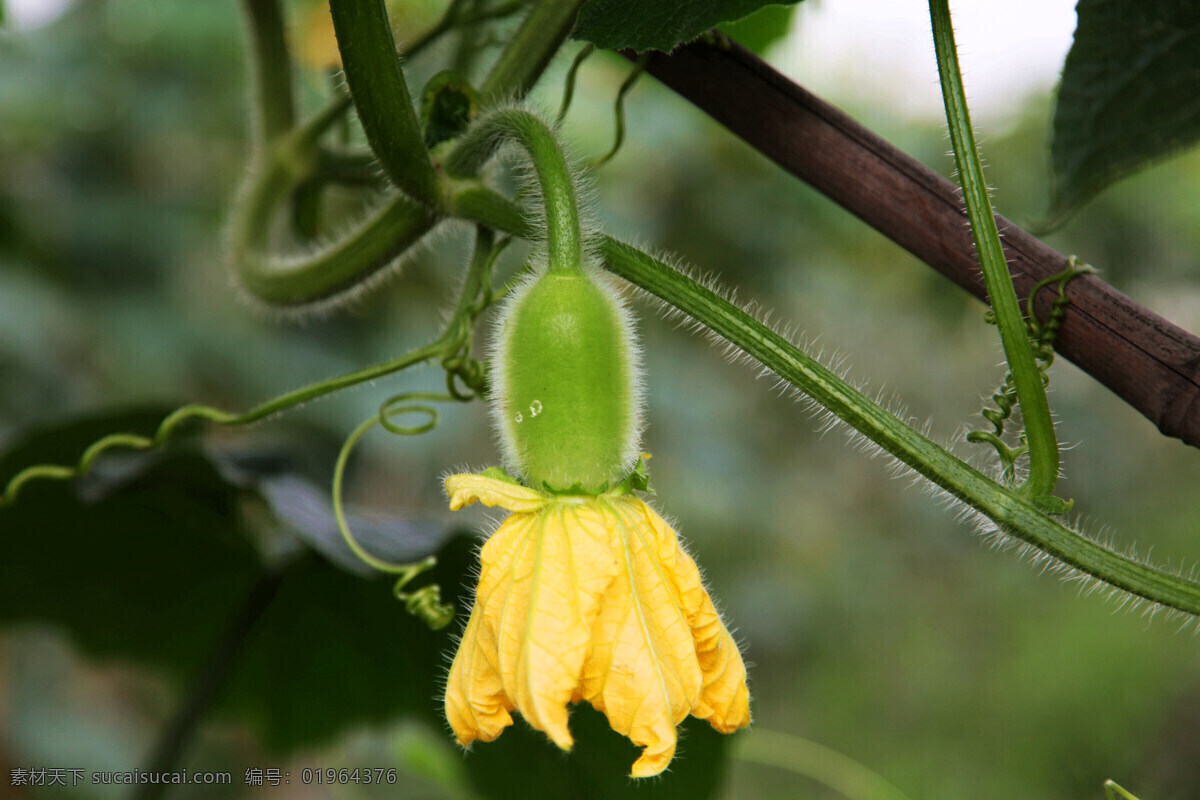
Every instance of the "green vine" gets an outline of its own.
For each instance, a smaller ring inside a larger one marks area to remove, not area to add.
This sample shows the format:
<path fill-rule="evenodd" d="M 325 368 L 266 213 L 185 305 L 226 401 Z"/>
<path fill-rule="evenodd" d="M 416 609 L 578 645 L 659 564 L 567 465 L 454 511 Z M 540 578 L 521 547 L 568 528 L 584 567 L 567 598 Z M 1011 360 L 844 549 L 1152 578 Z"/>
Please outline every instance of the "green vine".
<path fill-rule="evenodd" d="M 1077 259 L 1072 255 L 1067 269 L 1039 281 L 1030 292 L 1026 305 L 1026 317 L 1028 321 L 1028 333 L 1043 386 L 1047 386 L 1049 382 L 1048 370 L 1054 360 L 1053 344 L 1065 316 L 1065 311 L 1071 300 L 1065 293 L 1066 284 L 1079 275 L 1094 273 L 1094 269 L 1087 265 L 1077 265 Z M 995 408 L 984 408 L 980 414 L 993 426 L 991 431 L 970 431 L 965 438 L 972 443 L 983 443 L 991 445 L 999 457 L 1005 482 L 1013 483 L 1016 459 L 1029 450 L 1024 435 L 1017 447 L 1010 447 L 1002 440 L 1006 424 L 1017 402 L 1017 392 L 1013 374 L 1010 370 L 992 397 Z M 1034 308 L 1035 298 L 1042 289 L 1057 284 L 1057 292 L 1045 321 L 1039 323 Z M 984 316 L 988 322 L 994 324 L 994 314 L 990 311 Z M 1069 500 L 1061 510 L 1065 512 L 1073 505 Z M 1053 498 L 1041 498 L 1043 503 Z"/>
<path fill-rule="evenodd" d="M 948 0 L 930 0 L 929 5 L 942 92 L 955 159 L 971 229 L 992 308 L 1011 375 L 1012 392 L 1021 408 L 1029 459 L 1028 476 L 1020 491 L 1025 497 L 1039 499 L 1046 508 L 1056 511 L 1065 511 L 1066 503 L 1051 497 L 1059 475 L 1059 451 L 1046 394 L 1017 298 L 996 224 L 969 115 L 958 59 Z"/>

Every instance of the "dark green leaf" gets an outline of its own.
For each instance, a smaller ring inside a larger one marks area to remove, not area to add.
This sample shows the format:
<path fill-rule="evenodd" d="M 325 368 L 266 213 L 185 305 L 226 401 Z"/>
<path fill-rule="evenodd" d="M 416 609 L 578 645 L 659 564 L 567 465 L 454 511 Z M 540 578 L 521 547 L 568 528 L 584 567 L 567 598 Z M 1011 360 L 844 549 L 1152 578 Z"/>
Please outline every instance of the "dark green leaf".
<path fill-rule="evenodd" d="M 352 724 L 385 722 L 403 713 L 418 716 L 441 726 L 441 684 L 457 623 L 442 631 L 433 631 L 392 598 L 390 580 L 361 580 L 311 555 L 290 566 L 275 598 L 256 628 L 221 703 L 221 709 L 237 718 L 250 719 L 266 747 L 280 753 L 322 742 Z M 474 547 L 472 537 L 460 536 L 451 540 L 438 554 L 439 566 L 419 579 L 419 585 L 437 581 L 460 615 L 466 615 L 465 600 L 457 597 Z"/>
<path fill-rule="evenodd" d="M 769 5 L 740 20 L 721 26 L 721 31 L 760 56 L 766 52 L 767 48 L 784 38 L 789 33 L 797 5 Z"/>
<path fill-rule="evenodd" d="M 150 466 L 105 482 L 94 503 L 84 500 L 76 482 L 39 482 L 28 485 L 15 506 L 0 510 L 0 626 L 42 621 L 64 628 L 79 648 L 92 656 L 150 666 L 168 677 L 183 693 L 267 572 L 281 570 L 278 585 L 237 654 L 217 703 L 218 714 L 251 724 L 265 745 L 280 753 L 325 741 L 349 726 L 410 713 L 434 720 L 450 633 L 431 631 L 393 598 L 390 579 L 362 580 L 294 544 L 286 558 L 253 545 L 269 532 L 249 530 L 242 508 L 256 494 L 228 480 L 205 455 L 175 447 L 153 457 Z M 71 461 L 86 444 L 108 431 L 153 429 L 161 413 L 107 417 L 43 432 L 0 460 L 0 476 L 34 461 Z M 463 581 L 473 544 L 468 537 L 457 537 L 440 549 L 438 567 L 417 584 L 439 581 L 452 602 Z"/>
<path fill-rule="evenodd" d="M 624 737 L 612 731 L 603 715 L 583 703 L 573 709 L 569 722 L 575 743 L 571 753 L 563 753 L 542 734 L 519 719 L 494 742 L 474 744 L 465 761 L 470 779 L 480 795 L 491 800 L 524 800 L 535 795 L 540 800 L 603 800 L 611 798 L 646 800 L 703 800 L 714 795 L 724 774 L 728 737 L 718 733 L 707 723 L 689 716 L 680 727 L 680 746 L 668 772 L 655 779 L 634 780 L 626 777 L 640 750 Z M 513 779 L 515 763 L 521 765 L 520 775 L 537 776 L 537 792 L 531 792 L 531 783 Z"/>
<path fill-rule="evenodd" d="M 31 620 L 47 621 L 67 628 L 80 648 L 93 655 L 149 663 L 181 677 L 190 673 L 260 571 L 259 556 L 237 527 L 237 498 L 200 456 L 174 454 L 150 474 L 90 505 L 80 500 L 72 484 L 44 482 L 28 485 L 15 506 L 0 510 L 0 624 Z"/>
<path fill-rule="evenodd" d="M 1200 134 L 1200 98 L 1195 77 L 1200 73 L 1200 4 L 1185 0 L 1146 2 L 1142 0 L 1080 0 L 1074 43 L 1065 64 L 1055 112 L 1052 154 L 1055 183 L 1054 212 L 1059 215 L 1069 212 L 1114 181 L 1195 141 Z"/>
<path fill-rule="evenodd" d="M 591 0 L 582 7 L 574 33 L 575 38 L 591 42 L 602 49 L 618 49 L 631 48 L 639 52 L 651 49 L 669 51 L 678 45 L 692 40 L 714 27 L 741 19 L 771 4 L 762 0 Z M 784 5 L 794 5 L 796 1 Z"/>

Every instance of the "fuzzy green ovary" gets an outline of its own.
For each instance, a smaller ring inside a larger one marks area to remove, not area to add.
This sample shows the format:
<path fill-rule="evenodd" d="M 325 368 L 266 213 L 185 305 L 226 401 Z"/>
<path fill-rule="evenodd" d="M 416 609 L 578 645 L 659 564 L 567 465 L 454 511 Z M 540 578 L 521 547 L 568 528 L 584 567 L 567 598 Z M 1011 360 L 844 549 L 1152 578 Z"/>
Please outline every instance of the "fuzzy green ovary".
<path fill-rule="evenodd" d="M 516 467 L 530 486 L 541 489 L 599 492 L 623 479 L 630 466 L 622 462 L 634 446 L 626 440 L 632 435 L 633 383 L 627 337 L 612 300 L 585 274 L 552 272 L 543 276 L 520 300 L 503 334 L 507 337 L 504 362 L 506 395 L 501 412 L 508 440 L 515 451 Z"/>

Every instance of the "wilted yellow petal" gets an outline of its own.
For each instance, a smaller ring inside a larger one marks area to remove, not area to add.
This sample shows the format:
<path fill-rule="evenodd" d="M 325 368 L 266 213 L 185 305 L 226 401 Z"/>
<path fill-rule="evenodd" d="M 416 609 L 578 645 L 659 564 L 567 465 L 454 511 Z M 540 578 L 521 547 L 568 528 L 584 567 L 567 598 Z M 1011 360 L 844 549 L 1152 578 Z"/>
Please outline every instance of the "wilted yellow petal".
<path fill-rule="evenodd" d="M 456 511 L 477 501 L 488 507 L 498 506 L 513 512 L 528 512 L 535 511 L 547 502 L 547 497 L 541 493 L 527 487 L 507 481 L 476 474 L 456 474 L 445 478 L 445 487 L 450 499 L 450 510 Z"/>
<path fill-rule="evenodd" d="M 730 733 L 750 724 L 749 696 L 746 671 L 739 649 L 722 621 L 701 581 L 695 562 L 678 544 L 677 539 L 672 531 L 679 552 L 675 562 L 677 583 L 690 624 L 698 662 L 703 674 L 703 688 L 691 714 L 707 721 L 720 733 Z M 655 525 L 670 530 L 669 525 L 646 505 L 645 512 L 656 521 Z"/>
<path fill-rule="evenodd" d="M 506 596 L 485 598 L 485 623 L 492 626 L 499 649 L 499 665 L 506 693 L 531 726 L 546 733 L 560 748 L 569 749 L 573 742 L 567 726 L 568 704 L 577 696 L 583 665 L 591 646 L 593 624 L 600 611 L 600 601 L 618 569 L 609 544 L 609 534 L 600 513 L 591 506 L 554 503 L 537 516 L 536 529 L 507 566 L 510 586 Z"/>
<path fill-rule="evenodd" d="M 469 747 L 474 740 L 493 741 L 507 727 L 512 724 L 511 707 L 503 693 L 502 683 L 494 663 L 495 647 L 493 642 L 480 640 L 480 614 L 472 613 L 456 654 L 446 687 L 445 700 L 445 713 L 458 742 L 462 747 Z"/>
<path fill-rule="evenodd" d="M 447 694 L 447 714 L 458 701 L 459 679 L 469 682 L 463 691 L 470 697 L 476 690 L 483 695 L 475 705 L 490 708 L 495 705 L 493 673 L 498 677 L 504 706 L 517 709 L 531 726 L 546 733 L 558 746 L 568 750 L 573 742 L 568 727 L 568 704 L 578 697 L 581 670 L 590 648 L 592 629 L 602 598 L 618 569 L 610 545 L 611 537 L 601 513 L 588 504 L 564 502 L 551 503 L 539 514 L 513 514 L 485 545 L 481 553 L 481 576 L 474 610 L 467 629 L 476 650 L 486 650 L 494 661 L 485 665 L 480 686 L 476 686 L 470 665 L 456 657 Z M 465 659 L 477 659 L 464 636 Z"/>
<path fill-rule="evenodd" d="M 604 599 L 604 606 L 595 628 L 592 654 L 584 668 L 583 697 L 608 716 L 611 727 L 645 749 L 630 773 L 637 778 L 661 773 L 673 757 L 677 742 L 676 727 L 698 701 L 703 682 L 690 627 L 675 584 L 675 561 L 679 552 L 672 530 L 647 524 L 641 500 L 627 496 L 607 500 L 622 567 Z"/>
<path fill-rule="evenodd" d="M 655 776 L 668 766 L 676 750 L 678 724 L 690 713 L 709 721 L 718 731 L 729 733 L 751 722 L 745 669 L 739 652 L 703 586 L 696 565 L 679 544 L 674 530 L 656 513 L 636 496 L 553 497 L 496 478 L 456 474 L 445 481 L 453 509 L 478 501 L 515 511 L 481 549 L 481 574 L 474 607 L 447 683 L 446 713 L 460 744 L 493 739 L 511 723 L 514 709 L 565 750 L 574 743 L 568 728 L 568 704 L 585 699 L 606 715 L 612 727 L 644 749 L 631 771 L 633 777 Z"/>
<path fill-rule="evenodd" d="M 476 592 L 476 601 L 453 662 L 447 682 L 445 697 L 446 715 L 460 745 L 467 747 L 475 740 L 492 741 L 513 721 L 510 712 L 515 707 L 505 694 L 498 664 L 498 650 L 491 626 L 485 624 L 484 599 L 505 588 L 505 573 L 500 569 L 488 569 L 485 565 L 494 563 L 523 544 L 536 525 L 536 518 L 531 515 L 513 515 L 490 537 L 483 550 L 487 555 Z"/>

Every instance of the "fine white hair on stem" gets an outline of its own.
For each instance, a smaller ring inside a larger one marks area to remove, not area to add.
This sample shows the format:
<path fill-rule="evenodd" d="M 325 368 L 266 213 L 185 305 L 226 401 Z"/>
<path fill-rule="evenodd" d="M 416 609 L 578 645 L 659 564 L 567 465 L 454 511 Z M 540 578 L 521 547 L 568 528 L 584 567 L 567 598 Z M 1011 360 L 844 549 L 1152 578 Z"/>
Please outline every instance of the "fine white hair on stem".
<path fill-rule="evenodd" d="M 561 134 L 561 126 L 547 110 L 529 102 L 499 101 L 482 110 L 475 125 L 486 124 L 489 118 L 509 110 L 516 110 L 533 115 L 553 132 L 570 174 L 580 223 L 584 267 L 599 269 L 603 262 L 601 251 L 601 230 L 595 221 L 597 204 L 594 182 L 581 159 Z M 489 163 L 508 169 L 516 184 L 518 197 L 529 198 L 524 204 L 532 234 L 529 239 L 531 245 L 530 262 L 538 269 L 544 267 L 546 256 L 547 228 L 544 201 L 535 167 L 525 150 L 501 130 L 495 130 L 490 138 L 474 141 L 474 151 L 481 154 L 493 153 Z"/>
<path fill-rule="evenodd" d="M 455 234 L 463 229 L 463 225 L 438 223 L 401 252 L 372 270 L 364 277 L 328 295 L 310 301 L 293 304 L 281 304 L 265 300 L 246 287 L 237 258 L 260 259 L 268 272 L 288 273 L 308 261 L 322 257 L 342 246 L 369 219 L 384 212 L 394 196 L 393 192 L 378 192 L 367 204 L 361 213 L 338 222 L 335 229 L 311 242 L 294 244 L 290 251 L 282 253 L 254 251 L 233 246 L 234 226 L 232 218 L 225 228 L 227 273 L 235 293 L 247 307 L 273 321 L 294 323 L 327 318 L 337 311 L 351 307 L 399 275 L 405 265 L 410 263 L 440 239 Z M 239 192 L 249 192 L 258 175 L 257 170 L 252 170 Z M 243 203 L 240 199 L 233 205 L 238 208 Z"/>
<path fill-rule="evenodd" d="M 492 365 L 489 409 L 492 417 L 496 441 L 506 468 L 519 472 L 520 459 L 510 430 L 505 400 L 507 393 L 505 369 L 507 341 L 506 333 L 515 310 L 548 268 L 547 225 L 544 200 L 535 166 L 526 151 L 498 130 L 493 137 L 478 144 L 480 152 L 494 151 L 493 162 L 507 169 L 516 182 L 518 196 L 526 197 L 527 221 L 532 231 L 527 259 L 531 269 L 508 293 L 494 319 L 489 356 Z M 613 276 L 602 269 L 600 230 L 594 222 L 595 194 L 594 184 L 578 158 L 559 136 L 555 136 L 569 171 L 581 230 L 582 268 L 607 299 L 615 315 L 622 336 L 621 349 L 627 361 L 631 406 L 627 430 L 622 437 L 621 465 L 627 472 L 633 469 L 640 454 L 640 444 L 644 426 L 644 386 L 641 349 L 634 317 Z M 514 108 L 537 116 L 550 130 L 558 132 L 558 126 L 551 115 L 528 104 L 499 104 L 479 116 L 484 125 L 490 115 Z"/>
<path fill-rule="evenodd" d="M 851 445 L 873 458 L 883 456 L 888 462 L 889 472 L 895 477 L 908 477 L 962 522 L 968 524 L 984 541 L 995 549 L 1010 550 L 1039 570 L 1078 584 L 1080 596 L 1100 592 L 1116 603 L 1118 610 L 1139 610 L 1150 620 L 1162 613 L 1165 618 L 1179 621 L 1179 629 L 1200 632 L 1200 617 L 1168 607 L 1126 591 L 1057 558 L 1019 537 L 1000 520 L 994 520 L 938 486 L 820 405 L 796 386 L 696 319 L 645 290 L 635 287 L 666 319 L 705 337 L 731 361 L 745 364 L 757 372 L 757 376 L 770 379 L 776 391 L 797 401 L 818 419 L 818 429 L 823 432 L 837 428 L 843 431 Z M 785 327 L 771 323 L 769 314 L 754 302 L 738 302 L 735 292 L 725 288 L 711 275 L 699 274 L 669 254 L 648 250 L 658 259 L 741 309 L 798 348 L 811 353 L 812 343 Z M 1151 564 L 1148 554 L 1139 557 L 1135 546 L 1126 546 L 1123 550 L 1115 545 L 1111 530 L 1102 527 L 1097 535 L 1085 531 L 1087 520 L 1077 516 L 1064 523 L 1072 532 L 1113 553 L 1182 579 L 1191 580 L 1200 572 L 1200 564 Z M 895 397 L 880 398 L 877 393 L 876 402 L 906 424 L 930 439 L 931 420 L 918 426 Z M 846 358 L 819 353 L 814 357 L 848 383 Z M 1001 483 L 1000 469 L 993 463 L 981 471 Z M 956 449 L 952 443 L 936 442 L 949 451 Z M 1025 471 L 1018 465 L 1016 479 L 1021 480 Z M 978 452 L 971 452 L 971 459 L 980 459 Z"/>

